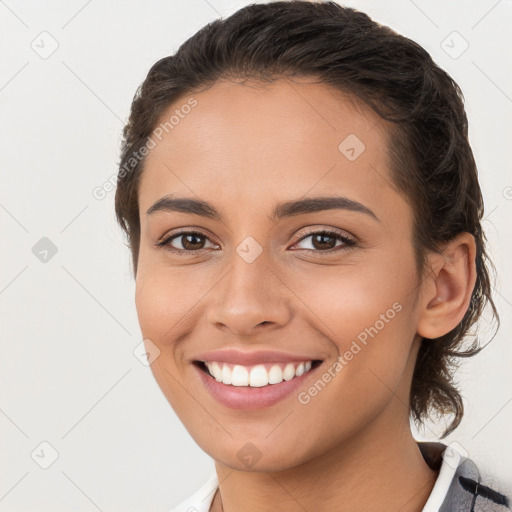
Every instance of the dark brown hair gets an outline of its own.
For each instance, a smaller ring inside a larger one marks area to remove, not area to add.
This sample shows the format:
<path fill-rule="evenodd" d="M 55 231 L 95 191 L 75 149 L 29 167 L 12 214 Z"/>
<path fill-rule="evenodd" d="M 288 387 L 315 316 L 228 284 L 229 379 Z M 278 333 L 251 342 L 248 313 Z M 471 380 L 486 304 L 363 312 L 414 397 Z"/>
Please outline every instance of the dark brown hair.
<path fill-rule="evenodd" d="M 453 419 L 444 433 L 443 438 L 458 426 L 463 416 L 463 400 L 452 378 L 458 358 L 472 356 L 481 350 L 477 339 L 464 351 L 461 346 L 486 305 L 490 305 L 495 319 L 500 322 L 492 299 L 489 271 L 492 267 L 485 250 L 485 237 L 482 230 L 483 202 L 474 158 L 468 139 L 468 126 L 462 92 L 453 79 L 436 65 L 428 53 L 415 42 L 374 21 L 362 12 L 330 2 L 314 3 L 307 1 L 277 1 L 264 4 L 250 4 L 227 18 L 212 21 L 183 43 L 174 55 L 164 57 L 153 65 L 134 97 L 129 119 L 124 129 L 115 205 L 117 220 L 127 236 L 132 255 L 133 271 L 136 276 L 140 237 L 138 185 L 145 164 L 141 152 L 161 116 L 172 103 L 188 94 L 205 89 L 222 79 L 253 79 L 263 83 L 294 76 L 310 77 L 363 100 L 382 118 L 389 121 L 389 151 L 391 174 L 394 186 L 407 198 L 414 212 L 414 242 L 420 276 L 424 270 L 427 251 L 438 251 L 442 244 L 464 231 L 475 236 L 477 278 L 469 308 L 459 326 L 440 338 L 422 341 L 413 376 L 410 401 L 411 416 L 419 426 L 430 413 L 453 414 Z"/>

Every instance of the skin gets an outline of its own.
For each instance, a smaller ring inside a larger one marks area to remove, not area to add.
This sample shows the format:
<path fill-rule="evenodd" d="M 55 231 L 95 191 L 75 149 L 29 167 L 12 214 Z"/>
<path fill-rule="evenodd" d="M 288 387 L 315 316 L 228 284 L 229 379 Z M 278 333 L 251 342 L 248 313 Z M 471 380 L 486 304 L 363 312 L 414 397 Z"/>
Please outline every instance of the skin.
<path fill-rule="evenodd" d="M 425 462 L 410 431 L 408 400 L 414 365 L 422 337 L 436 338 L 458 325 L 468 306 L 475 279 L 475 247 L 473 237 L 465 232 L 444 247 L 444 252 L 428 254 L 429 269 L 420 277 L 417 272 L 412 241 L 413 212 L 406 198 L 394 188 L 387 162 L 387 124 L 365 105 L 325 85 L 305 79 L 281 80 L 265 87 L 222 81 L 205 91 L 193 95 L 199 104 L 149 152 L 139 188 L 141 239 L 136 286 L 136 306 L 142 334 L 161 351 L 151 366 L 156 381 L 194 440 L 214 459 L 220 485 L 210 510 L 232 512 L 280 511 L 421 512 L 438 475 Z M 297 392 L 265 409 L 239 411 L 220 405 L 205 389 L 192 362 L 200 352 L 227 347 L 249 350 L 276 349 L 324 360 Z M 376 216 L 340 209 L 301 214 L 276 221 L 269 219 L 276 202 L 339 194 L 366 205 Z M 306 406 L 298 402 L 297 393 L 305 391 L 343 356 L 364 329 L 374 325 L 396 302 L 402 308 Z M 222 221 L 182 212 L 162 211 L 146 214 L 151 205 L 167 194 L 207 201 L 222 213 Z M 172 241 L 173 246 L 190 252 L 176 255 L 154 244 L 178 230 L 198 230 L 205 236 L 191 241 L 179 236 Z M 356 134 L 367 148 L 351 162 L 337 148 L 349 134 Z M 259 243 L 263 253 L 249 264 L 236 251 L 237 246 L 249 235 Z M 311 234 L 325 229 L 336 230 L 357 242 L 349 247 L 335 237 L 326 241 L 332 245 L 323 247 Z M 249 468 L 236 456 L 248 441 L 256 446 L 261 458 Z M 170 105 L 162 120 L 186 102 L 188 96 Z"/>

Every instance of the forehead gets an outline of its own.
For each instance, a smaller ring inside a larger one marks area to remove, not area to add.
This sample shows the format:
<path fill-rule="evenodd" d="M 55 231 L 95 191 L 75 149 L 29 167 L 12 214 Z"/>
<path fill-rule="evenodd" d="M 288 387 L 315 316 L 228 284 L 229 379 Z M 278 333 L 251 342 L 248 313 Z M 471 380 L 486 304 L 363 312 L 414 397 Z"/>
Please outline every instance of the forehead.
<path fill-rule="evenodd" d="M 382 201 L 398 195 L 390 178 L 387 152 L 388 136 L 386 123 L 366 105 L 350 95 L 310 79 L 282 80 L 263 85 L 259 83 L 220 81 L 208 89 L 181 97 L 166 109 L 155 128 L 160 130 L 158 137 L 153 136 L 156 145 L 148 155 L 139 190 L 140 207 L 143 212 L 164 194 L 191 195 L 212 197 L 213 192 L 218 201 L 244 202 L 245 206 L 263 206 L 262 201 L 302 197 L 310 192 L 315 195 L 336 191 L 362 202 Z"/>

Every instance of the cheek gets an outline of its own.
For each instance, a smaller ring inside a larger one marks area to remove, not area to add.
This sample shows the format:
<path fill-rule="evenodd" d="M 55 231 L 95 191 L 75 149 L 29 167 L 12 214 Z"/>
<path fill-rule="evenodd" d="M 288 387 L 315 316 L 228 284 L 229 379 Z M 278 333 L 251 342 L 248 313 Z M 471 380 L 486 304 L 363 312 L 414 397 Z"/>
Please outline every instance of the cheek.
<path fill-rule="evenodd" d="M 369 275 L 356 277 L 340 276 L 338 280 L 330 280 L 328 290 L 335 290 L 319 299 L 327 283 L 314 280 L 313 288 L 309 287 L 309 298 L 318 297 L 318 302 L 307 304 L 318 316 L 313 316 L 306 312 L 314 329 L 320 331 L 331 344 L 333 357 L 318 376 L 318 381 L 312 381 L 309 388 L 300 390 L 299 402 L 314 421 L 330 432 L 330 438 L 336 439 L 356 431 L 372 421 L 390 402 L 394 396 L 399 396 L 406 403 L 407 398 L 402 396 L 402 389 L 408 380 L 408 372 L 411 350 L 415 332 L 414 309 L 411 305 L 410 291 L 405 279 L 401 283 L 394 279 L 383 280 L 375 286 L 375 276 Z"/>
<path fill-rule="evenodd" d="M 204 279 L 194 277 L 189 270 L 162 268 L 156 264 L 145 268 L 141 268 L 136 278 L 135 303 L 139 321 L 143 336 L 154 340 L 155 344 L 166 344 L 175 338 L 190 325 L 191 320 L 194 316 L 199 299 L 206 293 L 207 289 Z"/>
<path fill-rule="evenodd" d="M 162 288 L 158 281 L 144 270 L 139 268 L 139 270 L 136 281 L 135 302 L 140 327 L 144 338 L 149 338 L 159 345 L 160 339 L 159 332 L 168 324 L 166 319 L 167 303 L 168 298 L 162 292 Z"/>
<path fill-rule="evenodd" d="M 401 324 L 408 318 L 412 323 L 410 303 L 414 300 L 414 285 L 416 278 L 413 272 L 409 272 L 407 268 L 401 269 L 367 265 L 363 266 L 349 266 L 336 269 L 328 268 L 329 272 L 319 271 L 295 280 L 294 291 L 307 305 L 311 312 L 308 316 L 328 338 L 339 340 L 339 349 L 344 349 L 352 339 L 358 339 L 363 342 L 367 339 L 380 333 L 390 333 L 397 330 L 397 324 Z"/>
<path fill-rule="evenodd" d="M 392 388 L 398 386 L 408 360 L 416 329 L 414 303 L 416 278 L 413 268 L 403 263 L 401 273 L 396 268 L 379 266 L 365 266 L 364 270 L 353 267 L 342 268 L 338 271 L 302 281 L 299 287 L 295 288 L 298 296 L 307 298 L 308 311 L 303 311 L 313 328 L 321 332 L 331 344 L 334 358 L 331 362 L 332 373 L 336 375 L 334 387 L 342 393 L 353 393 L 354 389 L 369 392 L 376 387 L 384 387 L 380 379 Z M 332 367 L 337 358 L 341 366 Z M 350 395 L 346 400 L 351 401 Z"/>
<path fill-rule="evenodd" d="M 176 342 L 180 334 L 190 332 L 192 322 L 197 322 L 193 317 L 193 305 L 197 303 L 199 291 L 195 291 L 189 287 L 183 287 L 178 278 L 175 278 L 169 270 L 153 265 L 140 267 L 136 278 L 135 301 L 139 324 L 143 338 L 152 342 L 159 350 L 158 357 L 151 363 L 150 368 L 155 379 L 173 409 L 177 411 L 187 410 L 190 405 L 190 398 L 183 390 L 180 363 L 182 359 L 179 353 L 181 344 Z"/>

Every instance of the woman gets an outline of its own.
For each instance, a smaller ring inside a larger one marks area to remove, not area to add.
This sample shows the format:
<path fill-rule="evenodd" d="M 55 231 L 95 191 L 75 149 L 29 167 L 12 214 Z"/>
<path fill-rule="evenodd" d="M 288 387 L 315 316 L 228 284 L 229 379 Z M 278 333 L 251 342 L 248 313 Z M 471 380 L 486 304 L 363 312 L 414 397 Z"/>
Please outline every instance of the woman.
<path fill-rule="evenodd" d="M 199 446 L 215 460 L 216 474 L 175 511 L 389 511 L 508 510 L 508 497 L 482 479 L 474 463 L 461 452 L 442 443 L 417 443 L 410 430 L 410 417 L 419 424 L 432 413 L 452 417 L 445 436 L 456 428 L 463 416 L 463 402 L 452 379 L 454 356 L 477 354 L 476 344 L 464 353 L 460 347 L 487 302 L 494 312 L 482 224 L 483 206 L 461 93 L 456 83 L 417 44 L 355 10 L 330 3 L 296 1 L 247 6 L 226 19 L 212 22 L 184 43 L 174 55 L 158 60 L 137 92 L 125 130 L 116 195 L 116 213 L 132 251 L 138 317 L 148 353 L 157 353 L 150 367 L 165 396 Z"/>

